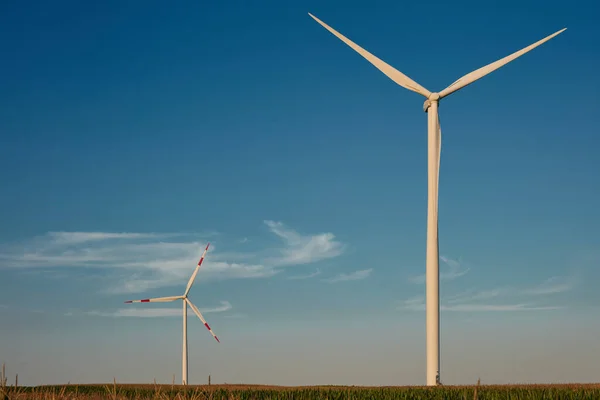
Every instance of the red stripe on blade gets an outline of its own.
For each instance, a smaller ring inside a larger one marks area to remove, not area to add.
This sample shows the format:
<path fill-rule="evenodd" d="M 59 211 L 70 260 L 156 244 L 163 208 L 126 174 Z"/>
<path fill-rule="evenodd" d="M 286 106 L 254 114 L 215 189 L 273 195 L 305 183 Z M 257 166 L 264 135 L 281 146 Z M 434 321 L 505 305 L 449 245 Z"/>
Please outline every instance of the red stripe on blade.
<path fill-rule="evenodd" d="M 150 299 L 141 299 L 143 300 L 139 300 L 142 302 L 150 302 Z"/>
<path fill-rule="evenodd" d="M 220 343 L 220 341 L 215 335 L 215 339 Z"/>
<path fill-rule="evenodd" d="M 206 326 L 209 331 L 211 330 L 210 325 L 209 327 L 208 323 L 203 324 Z"/>
<path fill-rule="evenodd" d="M 202 263 L 204 258 L 204 254 L 203 254 L 197 265 L 200 266 L 201 266 Z M 204 251 L 205 254 L 208 249 L 210 244 L 211 243 L 208 243 L 205 249 L 205 253 Z"/>

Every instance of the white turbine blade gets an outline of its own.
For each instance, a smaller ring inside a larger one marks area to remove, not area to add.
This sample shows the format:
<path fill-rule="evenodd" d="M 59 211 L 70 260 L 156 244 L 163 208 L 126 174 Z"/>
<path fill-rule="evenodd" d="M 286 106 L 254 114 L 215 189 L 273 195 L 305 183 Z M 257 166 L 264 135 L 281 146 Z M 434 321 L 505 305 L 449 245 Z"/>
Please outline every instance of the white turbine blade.
<path fill-rule="evenodd" d="M 219 339 L 218 338 L 214 333 L 196 306 L 190 301 L 186 298 L 184 301 L 188 302 L 187 303 L 209 331 L 214 338 L 220 343 Z"/>
<path fill-rule="evenodd" d="M 361 55 L 388 77 L 399 85 L 407 89 L 420 94 L 427 98 L 432 93 L 410 78 L 380 59 L 359 46 L 332 28 L 316 17 L 309 13 L 310 16 L 321 25 Z"/>
<path fill-rule="evenodd" d="M 171 296 L 169 297 L 151 298 L 147 299 L 135 300 L 130 300 L 124 302 L 126 303 L 136 303 L 157 302 L 169 302 L 181 299 L 184 297 L 182 296 Z"/>
<path fill-rule="evenodd" d="M 443 90 L 439 94 L 441 99 L 485 76 L 537 47 L 558 35 L 568 28 L 564 28 L 512 54 L 463 76 Z"/>
<path fill-rule="evenodd" d="M 193 284 L 197 274 L 206 254 L 209 247 L 210 243 L 208 243 L 196 267 L 193 273 L 188 282 L 185 292 L 183 296 L 187 296 Z"/>

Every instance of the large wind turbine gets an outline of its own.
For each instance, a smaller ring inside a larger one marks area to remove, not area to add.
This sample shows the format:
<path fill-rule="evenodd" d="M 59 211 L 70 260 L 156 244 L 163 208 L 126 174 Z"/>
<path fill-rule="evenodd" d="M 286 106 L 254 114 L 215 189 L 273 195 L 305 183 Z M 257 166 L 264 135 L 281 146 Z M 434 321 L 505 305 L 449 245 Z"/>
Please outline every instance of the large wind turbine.
<path fill-rule="evenodd" d="M 177 300 L 182 300 L 183 308 L 183 338 L 182 361 L 182 385 L 188 385 L 188 363 L 187 328 L 187 306 L 189 305 L 193 311 L 198 317 L 216 340 L 221 343 L 204 318 L 199 310 L 188 298 L 188 294 L 192 286 L 209 247 L 210 243 L 208 243 L 194 271 L 187 284 L 184 294 L 180 296 L 175 296 L 125 301 L 125 303 L 136 303 L 159 302 L 169 302 Z"/>
<path fill-rule="evenodd" d="M 380 59 L 359 46 L 314 16 L 308 13 L 313 19 L 357 52 L 397 84 L 407 89 L 422 95 L 426 98 L 423 108 L 424 112 L 428 113 L 428 196 L 426 262 L 426 337 L 427 369 L 427 386 L 434 386 L 440 384 L 439 327 L 439 262 L 438 239 L 438 196 L 439 174 L 441 147 L 441 130 L 438 114 L 438 105 L 440 100 L 483 77 L 535 48 L 566 30 L 565 28 L 508 56 L 465 75 L 440 92 L 431 92 Z"/>

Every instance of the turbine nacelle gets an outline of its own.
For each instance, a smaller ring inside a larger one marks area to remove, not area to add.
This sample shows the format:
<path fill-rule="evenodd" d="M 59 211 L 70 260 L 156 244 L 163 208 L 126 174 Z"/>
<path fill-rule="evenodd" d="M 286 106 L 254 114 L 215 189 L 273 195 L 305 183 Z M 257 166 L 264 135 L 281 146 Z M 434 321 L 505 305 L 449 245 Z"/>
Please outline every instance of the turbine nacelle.
<path fill-rule="evenodd" d="M 439 101 L 441 98 L 439 93 L 435 92 L 436 93 L 431 93 L 425 101 L 423 105 L 423 111 L 427 113 L 428 110 L 432 102 L 439 102 Z"/>

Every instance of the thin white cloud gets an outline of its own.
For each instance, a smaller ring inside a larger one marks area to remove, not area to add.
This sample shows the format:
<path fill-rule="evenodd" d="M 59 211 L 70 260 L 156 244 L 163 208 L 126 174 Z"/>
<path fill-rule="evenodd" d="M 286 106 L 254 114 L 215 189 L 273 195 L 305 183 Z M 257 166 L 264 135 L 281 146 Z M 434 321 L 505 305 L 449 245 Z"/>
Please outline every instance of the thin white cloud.
<path fill-rule="evenodd" d="M 122 308 L 112 312 L 98 311 L 89 311 L 84 314 L 105 317 L 136 317 L 145 318 L 168 317 L 182 317 L 182 308 L 178 307 L 166 308 L 167 307 L 157 308 L 130 307 L 132 308 Z M 232 309 L 231 304 L 227 301 L 220 301 L 221 305 L 209 308 L 198 308 L 202 314 L 209 313 L 221 313 Z M 188 318 L 197 318 L 194 312 L 189 309 L 187 314 Z M 72 312 L 68 315 L 73 316 Z"/>
<path fill-rule="evenodd" d="M 533 295 L 541 295 L 562 293 L 570 290 L 574 288 L 576 284 L 576 279 L 573 277 L 565 277 L 555 276 L 549 278 L 541 284 L 531 288 L 525 289 L 522 293 Z"/>
<path fill-rule="evenodd" d="M 126 272 L 122 274 L 123 280 L 112 286 L 107 287 L 103 292 L 111 294 L 139 293 L 162 287 L 185 285 L 190 277 L 200 255 L 177 259 L 166 259 L 162 261 L 151 261 L 144 263 L 133 263 L 126 266 L 126 271 L 138 271 L 136 272 Z M 251 264 L 228 262 L 219 260 L 219 256 L 215 255 L 210 262 L 208 256 L 202 264 L 201 271 L 195 281 L 209 281 L 214 280 L 237 279 L 268 278 L 280 272 L 273 268 L 265 266 L 259 263 Z"/>
<path fill-rule="evenodd" d="M 480 291 L 468 290 L 452 296 L 447 299 L 447 303 L 451 304 L 462 303 L 466 303 L 478 300 L 488 300 L 500 296 L 504 294 L 510 293 L 510 289 L 504 288 L 497 288 L 495 289 L 486 290 Z"/>
<path fill-rule="evenodd" d="M 440 311 L 461 312 L 499 312 L 522 311 L 555 310 L 565 308 L 561 306 L 537 306 L 526 303 L 518 303 L 514 304 L 456 304 L 450 305 L 440 304 Z M 421 296 L 415 297 L 406 300 L 399 305 L 398 309 L 414 311 L 425 311 L 426 309 L 425 299 Z"/>
<path fill-rule="evenodd" d="M 510 297 L 512 298 L 520 296 L 540 296 L 556 294 L 566 292 L 572 290 L 576 285 L 576 279 L 572 277 L 560 277 L 556 276 L 550 278 L 538 285 L 529 288 L 521 289 L 514 287 L 499 287 L 487 290 L 477 291 L 471 289 L 449 297 L 445 300 L 448 304 L 467 303 L 479 300 L 487 300 L 499 297 Z"/>
<path fill-rule="evenodd" d="M 333 277 L 324 279 L 322 280 L 329 283 L 334 283 L 347 281 L 351 281 L 362 280 L 368 278 L 371 274 L 373 269 L 372 268 L 368 269 L 355 271 L 351 273 L 345 274 L 347 273 L 342 273 Z"/>
<path fill-rule="evenodd" d="M 470 271 L 470 268 L 464 268 L 459 260 L 454 260 L 444 256 L 440 256 L 440 259 L 448 266 L 449 270 L 447 271 L 441 271 L 439 275 L 439 280 L 453 280 L 458 278 L 464 275 Z M 426 274 L 415 276 L 409 278 L 409 281 L 416 284 L 421 284 L 425 283 Z"/>
<path fill-rule="evenodd" d="M 516 311 L 555 310 L 565 308 L 562 306 L 558 306 L 554 305 L 548 306 L 537 305 L 530 302 L 524 302 L 512 303 L 517 298 L 528 298 L 535 297 L 539 298 L 559 293 L 565 292 L 574 288 L 576 282 L 575 278 L 556 277 L 552 277 L 538 285 L 527 289 L 523 289 L 507 287 L 500 287 L 487 290 L 477 291 L 472 289 L 447 297 L 441 299 L 440 310 L 445 311 L 471 312 Z M 397 309 L 419 311 L 425 310 L 425 300 L 423 296 L 418 296 L 404 300 Z M 490 300 L 496 299 L 504 297 L 506 301 L 499 303 L 489 303 Z M 486 302 L 481 303 L 482 300 Z"/>
<path fill-rule="evenodd" d="M 440 307 L 444 311 L 469 312 L 481 312 L 504 311 L 526 311 L 549 310 L 563 309 L 565 307 L 559 306 L 537 306 L 529 304 L 458 304 L 460 305 L 444 306 Z"/>
<path fill-rule="evenodd" d="M 297 232 L 287 227 L 281 222 L 277 222 L 269 220 L 265 220 L 264 222 L 272 233 L 283 239 L 286 245 L 280 252 L 281 255 L 270 259 L 270 263 L 278 266 L 291 265 L 301 265 L 339 256 L 343 253 L 344 247 L 342 243 L 335 240 L 335 235 L 332 233 L 324 233 L 313 235 L 301 235 Z"/>
<path fill-rule="evenodd" d="M 422 296 L 415 296 L 410 298 L 409 298 L 401 302 L 400 306 L 397 308 L 401 309 L 418 310 L 424 309 L 425 305 L 425 298 Z"/>
<path fill-rule="evenodd" d="M 224 315 L 223 318 L 232 319 L 241 319 L 246 318 L 249 316 L 246 314 L 239 313 L 236 313 L 232 314 Z"/>
<path fill-rule="evenodd" d="M 288 280 L 300 280 L 309 279 L 317 276 L 321 274 L 322 272 L 318 269 L 316 269 L 316 271 L 312 273 L 303 275 L 299 275 L 291 276 L 287 277 Z"/>
<path fill-rule="evenodd" d="M 66 244 L 71 244 L 102 240 L 119 239 L 134 239 L 157 238 L 172 236 L 172 234 L 139 233 L 121 232 L 123 233 L 93 232 L 66 232 L 63 231 L 59 232 L 49 232 L 48 236 L 52 237 L 56 242 Z"/>
<path fill-rule="evenodd" d="M 208 234 L 193 235 L 178 233 L 50 232 L 20 243 L 0 244 L 0 268 L 35 268 L 36 273 L 43 269 L 47 271 L 67 271 L 72 268 L 76 271 L 86 268 L 104 272 L 99 278 L 107 282 L 102 292 L 113 294 L 136 293 L 167 286 L 186 284 L 208 240 Z M 282 268 L 296 264 L 307 264 L 338 256 L 342 253 L 343 247 L 330 232 L 303 236 L 279 222 L 266 221 L 271 232 L 284 239 L 284 245 L 277 248 L 241 253 L 216 251 L 218 246 L 212 243 L 197 280 L 201 281 L 231 279 L 254 279 L 271 277 L 281 272 Z M 67 272 L 65 279 L 75 275 L 79 272 Z M 239 242 L 234 240 L 229 245 L 234 245 Z M 218 235 L 213 231 L 210 236 Z"/>

